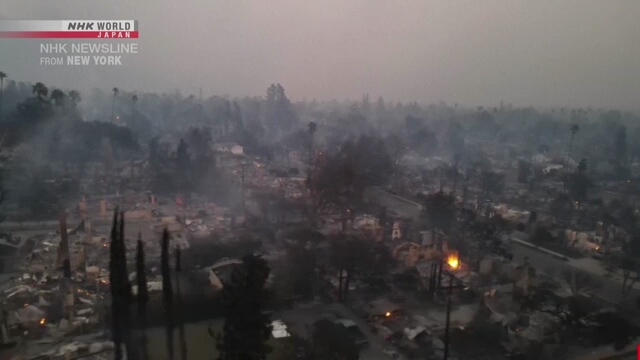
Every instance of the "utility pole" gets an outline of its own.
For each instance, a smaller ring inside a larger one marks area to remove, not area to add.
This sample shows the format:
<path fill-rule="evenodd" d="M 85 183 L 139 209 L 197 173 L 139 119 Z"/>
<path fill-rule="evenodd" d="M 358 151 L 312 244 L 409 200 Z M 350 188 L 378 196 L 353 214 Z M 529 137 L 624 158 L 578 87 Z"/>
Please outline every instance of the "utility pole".
<path fill-rule="evenodd" d="M 246 214 L 245 195 L 245 167 L 246 165 L 243 161 L 242 163 L 241 179 L 242 183 L 242 203 L 243 213 L 246 218 Z"/>
<path fill-rule="evenodd" d="M 444 253 L 442 253 L 442 246 L 441 248 L 441 254 L 442 254 L 438 263 L 436 263 L 437 269 L 437 276 L 436 278 L 437 284 L 436 288 L 439 289 L 441 288 L 442 268 L 443 270 L 444 260 Z"/>
<path fill-rule="evenodd" d="M 341 210 L 341 219 L 340 217 L 341 225 L 341 231 L 343 234 L 346 232 L 347 226 L 347 221 L 349 214 L 350 211 L 349 206 L 349 201 L 350 197 L 349 195 L 349 191 L 347 188 L 346 194 L 343 194 L 339 195 L 340 204 Z"/>
<path fill-rule="evenodd" d="M 468 177 L 471 176 L 467 173 L 465 173 L 465 176 L 463 180 L 463 186 L 462 203 L 463 209 L 466 205 L 467 194 L 468 188 Z M 467 172 L 470 170 L 466 170 Z"/>
<path fill-rule="evenodd" d="M 288 147 L 286 148 L 287 162 L 287 171 L 289 171 L 290 167 L 290 151 Z"/>
<path fill-rule="evenodd" d="M 7 311 L 6 311 L 4 307 L 0 308 L 1 312 L 0 319 L 0 345 L 9 344 L 8 322 L 8 318 L 9 316 Z"/>
<path fill-rule="evenodd" d="M 341 221 L 341 232 L 344 233 L 345 233 L 346 229 L 347 219 L 347 209 L 343 209 Z"/>
<path fill-rule="evenodd" d="M 430 270 L 429 283 L 429 290 L 428 288 L 429 293 L 434 299 L 436 287 L 436 272 L 437 274 L 436 268 L 437 264 L 434 262 L 432 262 Z"/>
<path fill-rule="evenodd" d="M 450 276 L 449 279 L 448 298 L 446 316 L 445 334 L 444 345 L 444 351 L 443 360 L 448 360 L 450 337 L 449 339 L 450 325 L 450 320 L 452 292 L 453 286 L 453 281 L 454 277 L 452 272 L 449 272 Z"/>
<path fill-rule="evenodd" d="M 307 180 L 310 181 L 311 175 L 311 171 L 313 158 L 312 147 L 311 142 L 309 145 L 309 155 L 307 173 Z"/>
<path fill-rule="evenodd" d="M 338 298 L 338 302 L 341 302 L 343 297 L 343 270 L 342 267 L 339 271 Z"/>

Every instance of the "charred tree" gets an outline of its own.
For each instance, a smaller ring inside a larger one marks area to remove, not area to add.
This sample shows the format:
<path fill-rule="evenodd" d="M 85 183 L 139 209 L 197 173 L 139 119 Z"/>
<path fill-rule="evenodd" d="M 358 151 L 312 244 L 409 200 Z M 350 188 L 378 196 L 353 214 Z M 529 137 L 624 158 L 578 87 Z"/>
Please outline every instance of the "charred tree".
<path fill-rule="evenodd" d="M 267 342 L 271 335 L 271 327 L 269 323 L 269 316 L 262 312 L 266 301 L 266 293 L 264 288 L 270 272 L 270 268 L 265 260 L 258 256 L 248 255 L 243 258 L 243 263 L 234 268 L 230 281 L 224 283 L 223 294 L 225 323 L 222 336 L 217 337 L 217 348 L 220 354 L 217 360 L 264 360 L 271 349 Z"/>
<path fill-rule="evenodd" d="M 124 240 L 124 213 L 120 212 L 119 223 L 118 220 L 118 210 L 114 210 L 114 219 L 111 234 L 110 263 L 110 277 L 112 301 L 112 334 L 115 347 L 115 359 L 120 360 L 123 358 L 122 343 L 126 347 L 127 359 L 136 359 L 131 336 L 130 306 L 132 302 L 131 284 L 129 284 L 126 260 L 126 250 Z"/>
<path fill-rule="evenodd" d="M 181 251 L 177 247 L 175 256 L 176 256 L 175 262 L 176 280 L 176 303 L 178 311 L 182 311 L 182 302 L 180 284 L 181 262 Z M 181 357 L 182 360 L 187 360 L 187 351 L 186 338 L 184 324 L 184 319 L 181 312 L 178 315 L 179 338 Z"/>
<path fill-rule="evenodd" d="M 161 264 L 161 268 L 163 287 L 163 303 L 165 308 L 166 320 L 166 330 L 168 357 L 169 360 L 174 360 L 174 343 L 173 332 L 174 328 L 173 309 L 173 293 L 170 270 L 169 257 L 169 234 L 166 228 L 163 233 L 161 247 L 162 247 Z"/>
<path fill-rule="evenodd" d="M 145 267 L 144 245 L 141 239 L 141 235 L 139 232 L 138 236 L 137 247 L 136 270 L 136 274 L 138 290 L 137 299 L 137 307 L 138 325 L 140 330 L 141 342 L 141 350 L 142 360 L 148 360 L 147 338 L 146 334 L 147 320 L 146 312 L 149 299 Z"/>

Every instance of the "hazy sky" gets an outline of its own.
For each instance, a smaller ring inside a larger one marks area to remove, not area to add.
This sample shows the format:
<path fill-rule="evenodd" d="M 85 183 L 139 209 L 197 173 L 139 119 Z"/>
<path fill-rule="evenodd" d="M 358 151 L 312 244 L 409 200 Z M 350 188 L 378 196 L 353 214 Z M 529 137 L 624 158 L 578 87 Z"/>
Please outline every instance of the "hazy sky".
<path fill-rule="evenodd" d="M 224 0 L 138 0 L 89 1 L 85 0 L 1 0 L 0 19 L 105 19 L 140 20 L 140 54 L 127 57 L 121 67 L 52 67 L 39 65 L 39 40 L 0 40 L 0 69 L 16 80 L 41 81 L 50 86 L 85 89 L 97 86 L 108 89 L 114 86 L 127 90 L 167 92 L 179 88 L 196 95 L 201 87 L 205 94 L 264 95 L 269 83 L 282 83 L 291 99 L 313 98 L 326 99 L 360 98 L 366 92 L 373 98 L 381 95 L 390 100 L 429 102 L 441 100 L 474 106 L 496 104 L 501 100 L 515 105 L 612 107 L 631 109 L 640 109 L 640 0 L 438 0 Z"/>

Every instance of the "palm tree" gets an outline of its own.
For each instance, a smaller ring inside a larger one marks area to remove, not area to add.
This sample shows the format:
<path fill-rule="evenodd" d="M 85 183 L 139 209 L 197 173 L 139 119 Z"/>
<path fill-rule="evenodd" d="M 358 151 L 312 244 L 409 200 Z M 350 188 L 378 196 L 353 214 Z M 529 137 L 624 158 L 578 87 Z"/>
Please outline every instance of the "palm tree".
<path fill-rule="evenodd" d="M 572 146 L 575 134 L 579 131 L 579 126 L 576 124 L 572 124 L 570 128 L 571 135 L 570 140 L 570 144 L 568 154 L 568 159 L 566 160 L 569 160 L 571 155 L 572 150 Z"/>
<path fill-rule="evenodd" d="M 313 161 L 313 138 L 315 133 L 317 129 L 317 125 L 315 122 L 311 122 L 308 124 L 309 142 L 309 160 L 307 176 L 309 180 L 310 179 L 311 173 L 311 165 Z"/>
<path fill-rule="evenodd" d="M 62 107 L 64 104 L 64 102 L 66 95 L 63 91 L 58 89 L 54 89 L 51 94 L 51 99 L 55 101 L 55 106 Z"/>
<path fill-rule="evenodd" d="M 111 117 L 110 119 L 112 123 L 113 121 L 114 111 L 115 99 L 119 92 L 119 89 L 116 87 L 115 86 L 112 90 L 113 94 L 112 106 L 111 113 Z"/>
<path fill-rule="evenodd" d="M 79 92 L 75 90 L 70 90 L 67 96 L 71 101 L 74 109 L 81 100 L 81 97 Z"/>
<path fill-rule="evenodd" d="M 134 94 L 132 97 L 132 113 L 131 118 L 133 119 L 135 115 L 135 107 L 138 100 L 138 98 L 137 94 Z"/>
<path fill-rule="evenodd" d="M 3 95 L 2 97 L 3 91 L 3 79 L 7 77 L 6 73 L 0 71 L 0 119 L 2 119 L 2 103 Z"/>
<path fill-rule="evenodd" d="M 48 89 L 43 83 L 39 82 L 32 86 L 32 93 L 35 94 L 39 101 L 44 101 L 44 96 L 45 98 L 48 94 Z"/>

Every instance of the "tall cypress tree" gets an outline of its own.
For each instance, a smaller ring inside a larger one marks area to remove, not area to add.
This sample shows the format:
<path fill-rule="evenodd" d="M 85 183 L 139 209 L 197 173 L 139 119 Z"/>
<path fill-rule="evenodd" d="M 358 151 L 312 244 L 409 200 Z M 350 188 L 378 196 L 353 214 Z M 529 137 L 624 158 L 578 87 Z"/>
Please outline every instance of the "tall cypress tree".
<path fill-rule="evenodd" d="M 234 268 L 231 279 L 228 283 L 224 283 L 223 291 L 225 324 L 223 334 L 217 338 L 217 348 L 220 353 L 218 360 L 263 360 L 271 350 L 267 343 L 271 334 L 271 328 L 269 322 L 269 316 L 262 312 L 266 298 L 265 286 L 270 270 L 266 261 L 260 257 L 253 255 L 244 256 L 242 265 Z"/>
<path fill-rule="evenodd" d="M 182 315 L 182 301 L 180 289 L 180 283 L 181 261 L 181 251 L 178 247 L 175 254 L 176 258 L 175 268 L 176 272 L 176 307 L 180 312 L 178 315 L 179 337 L 181 356 L 181 360 L 187 360 L 187 353 L 186 338 L 184 324 L 184 319 Z"/>
<path fill-rule="evenodd" d="M 143 360 L 148 360 L 148 355 L 146 331 L 147 321 L 146 314 L 146 310 L 149 299 L 146 275 L 145 270 L 145 262 L 144 247 L 140 232 L 138 235 L 136 265 L 136 275 L 138 288 L 137 301 L 137 314 L 142 344 L 141 351 Z"/>
<path fill-rule="evenodd" d="M 126 250 L 124 240 L 124 213 L 120 211 L 120 221 L 118 224 L 118 210 L 116 209 L 114 213 L 114 220 L 111 233 L 110 266 L 110 275 L 112 302 L 113 340 L 116 348 L 115 359 L 121 360 L 123 355 L 121 344 L 125 344 L 127 355 L 127 359 L 136 359 L 131 338 L 130 306 L 132 302 L 132 298 L 131 285 L 128 278 L 126 259 Z"/>
<path fill-rule="evenodd" d="M 163 233 L 161 247 L 162 247 L 161 262 L 161 270 L 163 281 L 163 303 L 165 308 L 166 320 L 166 329 L 167 345 L 169 360 L 174 360 L 174 350 L 173 331 L 174 327 L 173 310 L 173 293 L 170 270 L 169 257 L 169 234 L 167 229 L 165 228 Z"/>
<path fill-rule="evenodd" d="M 120 279 L 118 275 L 119 271 L 118 240 L 118 211 L 117 208 L 114 212 L 113 221 L 111 232 L 110 257 L 110 279 L 111 297 L 112 333 L 112 338 L 115 348 L 115 360 L 121 360 L 123 357 L 122 346 L 122 334 L 123 336 L 121 321 L 121 303 L 120 299 L 121 297 L 119 292 L 121 288 Z"/>
<path fill-rule="evenodd" d="M 123 335 L 126 347 L 127 359 L 135 360 L 137 358 L 132 339 L 131 322 L 131 309 L 130 307 L 133 303 L 132 287 L 128 275 L 126 256 L 125 236 L 124 227 L 124 212 L 121 210 L 120 215 L 119 250 L 119 255 L 121 267 L 120 270 L 120 275 L 122 287 L 122 313 Z"/>

